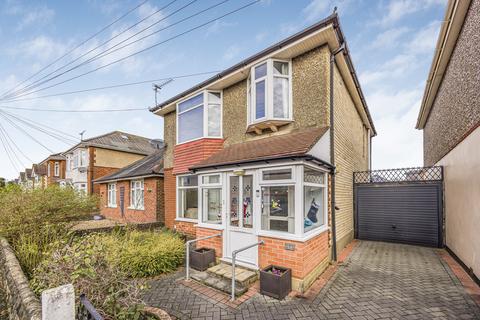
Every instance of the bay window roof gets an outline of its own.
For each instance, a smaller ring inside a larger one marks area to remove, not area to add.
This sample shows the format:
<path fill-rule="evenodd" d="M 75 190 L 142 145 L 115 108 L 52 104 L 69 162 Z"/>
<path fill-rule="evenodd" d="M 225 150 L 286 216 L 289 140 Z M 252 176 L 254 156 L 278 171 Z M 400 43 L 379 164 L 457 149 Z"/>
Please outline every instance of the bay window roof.
<path fill-rule="evenodd" d="M 285 134 L 234 144 L 223 149 L 206 159 L 192 167 L 190 169 L 194 171 L 202 169 L 213 168 L 222 166 L 235 165 L 245 163 L 281 159 L 285 158 L 306 157 L 315 144 L 327 133 L 329 127 L 321 128 L 308 128 Z M 324 161 L 316 159 L 321 162 L 331 169 L 331 165 Z"/>

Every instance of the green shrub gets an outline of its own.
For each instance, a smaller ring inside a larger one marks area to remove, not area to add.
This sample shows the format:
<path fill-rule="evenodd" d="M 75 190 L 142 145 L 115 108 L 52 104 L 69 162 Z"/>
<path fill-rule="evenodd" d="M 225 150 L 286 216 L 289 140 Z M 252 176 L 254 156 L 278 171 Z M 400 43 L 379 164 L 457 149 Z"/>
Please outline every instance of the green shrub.
<path fill-rule="evenodd" d="M 96 235 L 88 235 L 77 239 L 71 243 L 59 242 L 53 243 L 50 257 L 42 261 L 35 270 L 30 284 L 35 293 L 40 295 L 43 290 L 69 283 L 73 283 L 77 296 L 84 293 L 100 313 L 107 319 L 138 319 L 142 309 L 142 305 L 139 297 L 140 291 L 143 287 L 141 282 L 127 279 L 127 274 L 108 261 L 109 248 L 103 242 L 104 237 Z"/>
<path fill-rule="evenodd" d="M 30 276 L 36 266 L 48 252 L 48 245 L 56 240 L 65 239 L 69 236 L 71 221 L 80 220 L 94 211 L 97 205 L 97 198 L 82 195 L 69 188 L 61 188 L 57 186 L 53 186 L 43 189 L 25 190 L 15 185 L 9 185 L 0 189 L 0 235 L 6 238 L 13 247 L 25 273 Z"/>
<path fill-rule="evenodd" d="M 184 243 L 182 239 L 176 235 L 168 231 L 158 232 L 145 232 L 133 230 L 123 233 L 115 233 L 104 237 L 104 242 L 109 249 L 109 259 L 130 277 L 136 278 L 153 276 L 174 271 L 183 262 L 184 256 Z"/>

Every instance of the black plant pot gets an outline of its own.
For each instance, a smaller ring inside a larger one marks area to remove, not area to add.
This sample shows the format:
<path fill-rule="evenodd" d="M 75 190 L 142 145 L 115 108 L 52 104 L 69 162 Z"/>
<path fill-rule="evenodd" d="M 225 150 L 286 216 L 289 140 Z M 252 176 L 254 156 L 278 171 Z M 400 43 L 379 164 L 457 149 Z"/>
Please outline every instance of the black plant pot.
<path fill-rule="evenodd" d="M 199 248 L 191 251 L 190 252 L 190 266 L 195 269 L 200 271 L 204 271 L 208 269 L 209 267 L 215 263 L 215 249 L 207 248 Z"/>
<path fill-rule="evenodd" d="M 271 265 L 261 270 L 260 271 L 260 293 L 280 300 L 284 299 L 287 295 L 291 292 L 292 288 L 291 269 Z M 272 268 L 282 271 L 280 275 L 277 275 L 271 272 Z"/>

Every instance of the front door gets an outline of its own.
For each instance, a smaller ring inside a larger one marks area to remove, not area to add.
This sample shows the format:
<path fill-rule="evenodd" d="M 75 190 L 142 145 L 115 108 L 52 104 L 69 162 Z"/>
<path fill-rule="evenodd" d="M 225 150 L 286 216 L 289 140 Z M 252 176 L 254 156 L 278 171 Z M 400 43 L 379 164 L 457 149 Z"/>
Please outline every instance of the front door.
<path fill-rule="evenodd" d="M 227 220 L 225 240 L 224 246 L 225 250 L 224 258 L 228 260 L 232 259 L 232 252 L 241 248 L 257 242 L 257 237 L 254 230 L 254 202 L 254 179 L 252 173 L 248 173 L 242 176 L 232 175 L 227 175 L 227 186 L 228 190 L 227 195 Z M 253 267 L 257 267 L 258 253 L 258 247 L 254 247 L 237 254 L 236 259 L 240 264 L 244 264 Z"/>

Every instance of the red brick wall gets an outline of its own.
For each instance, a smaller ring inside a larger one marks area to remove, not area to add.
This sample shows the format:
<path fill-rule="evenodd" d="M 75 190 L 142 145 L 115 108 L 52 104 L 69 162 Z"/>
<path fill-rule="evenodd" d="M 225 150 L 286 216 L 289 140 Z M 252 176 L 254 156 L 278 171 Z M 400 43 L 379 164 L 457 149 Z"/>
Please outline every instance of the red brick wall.
<path fill-rule="evenodd" d="M 174 168 L 164 168 L 164 186 L 165 208 L 165 226 L 171 229 L 173 229 L 176 216 L 176 179 L 172 172 Z"/>
<path fill-rule="evenodd" d="M 100 202 L 101 210 L 101 214 L 105 216 L 106 218 L 122 222 L 130 222 L 134 223 L 149 222 L 156 222 L 158 216 L 163 216 L 163 213 L 157 211 L 161 210 L 159 207 L 158 195 L 163 199 L 163 190 L 158 187 L 162 185 L 157 182 L 162 178 L 148 178 L 144 180 L 144 210 L 139 210 L 129 209 L 130 203 L 130 181 L 118 181 L 116 186 L 117 196 L 117 208 L 111 208 L 107 207 L 108 201 L 108 183 L 100 184 L 96 184 L 98 187 L 101 200 Z M 124 206 L 124 215 L 122 218 L 120 207 L 120 188 L 125 187 Z"/>
<path fill-rule="evenodd" d="M 197 248 L 204 247 L 211 248 L 215 249 L 215 252 L 216 256 L 220 258 L 223 257 L 223 236 L 218 236 L 220 237 L 215 237 L 205 240 L 198 241 L 197 246 Z M 206 228 L 196 227 L 196 238 L 198 238 L 210 236 L 221 233 L 223 234 L 223 231 L 221 230 L 210 229 Z"/>
<path fill-rule="evenodd" d="M 296 278 L 302 279 L 306 276 L 320 263 L 326 258 L 327 258 L 329 253 L 328 238 L 329 231 L 325 231 L 319 235 L 305 242 L 301 242 L 265 237 L 258 237 L 266 243 L 263 245 L 259 246 L 259 266 L 262 268 L 272 264 L 293 269 L 292 270 L 292 276 Z M 295 251 L 285 250 L 285 244 L 287 243 L 295 245 Z"/>
<path fill-rule="evenodd" d="M 217 139 L 205 138 L 174 146 L 174 167 L 173 174 L 184 173 L 188 172 L 188 168 L 203 160 L 207 158 L 214 153 L 222 149 L 223 147 L 223 139 Z"/>
<path fill-rule="evenodd" d="M 66 162 L 65 160 L 48 160 L 46 164 L 47 175 L 46 178 L 46 186 L 50 185 L 55 184 L 59 181 L 57 180 L 63 179 L 65 178 Z M 55 171 L 54 170 L 54 166 L 55 162 L 59 162 L 60 165 L 59 176 L 54 176 Z M 50 167 L 50 176 L 48 176 L 48 167 Z"/>
<path fill-rule="evenodd" d="M 196 226 L 195 228 L 196 223 L 192 222 L 179 221 L 175 221 L 174 224 L 174 229 L 178 232 L 183 234 L 191 238 L 196 238 Z"/>
<path fill-rule="evenodd" d="M 93 181 L 100 178 L 110 174 L 112 174 L 120 170 L 119 168 L 106 167 L 92 166 L 92 170 L 90 174 L 88 176 L 88 181 L 89 189 L 90 191 L 90 186 L 92 182 Z M 98 184 L 93 184 L 93 191 L 89 193 L 94 194 L 99 194 L 100 192 L 100 185 Z"/>

